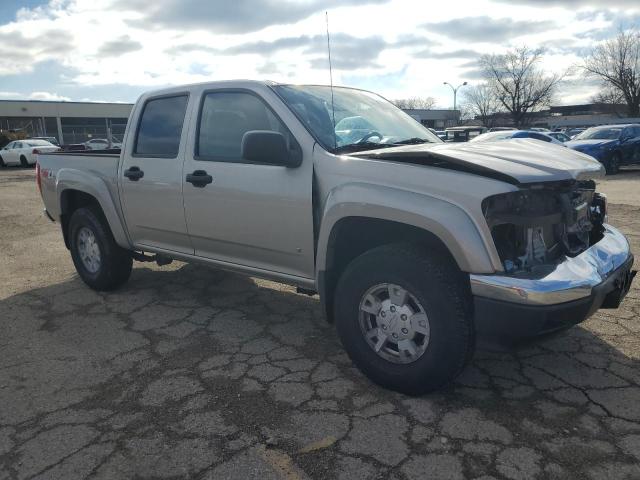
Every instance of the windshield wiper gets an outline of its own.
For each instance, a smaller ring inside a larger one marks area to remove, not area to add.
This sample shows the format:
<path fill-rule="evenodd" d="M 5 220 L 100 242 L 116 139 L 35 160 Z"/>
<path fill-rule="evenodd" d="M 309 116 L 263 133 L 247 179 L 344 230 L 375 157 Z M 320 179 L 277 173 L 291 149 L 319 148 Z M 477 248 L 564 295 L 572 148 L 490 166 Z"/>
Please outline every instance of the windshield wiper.
<path fill-rule="evenodd" d="M 347 153 L 354 152 L 363 151 L 382 148 L 388 148 L 394 146 L 391 144 L 383 144 L 376 142 L 363 141 L 365 142 L 358 142 L 347 144 L 340 146 L 336 147 L 333 151 L 333 153 Z"/>
<path fill-rule="evenodd" d="M 415 144 L 432 143 L 427 139 L 426 139 L 418 137 L 413 137 L 404 140 L 396 141 L 398 142 L 393 142 L 393 145 L 406 145 Z"/>

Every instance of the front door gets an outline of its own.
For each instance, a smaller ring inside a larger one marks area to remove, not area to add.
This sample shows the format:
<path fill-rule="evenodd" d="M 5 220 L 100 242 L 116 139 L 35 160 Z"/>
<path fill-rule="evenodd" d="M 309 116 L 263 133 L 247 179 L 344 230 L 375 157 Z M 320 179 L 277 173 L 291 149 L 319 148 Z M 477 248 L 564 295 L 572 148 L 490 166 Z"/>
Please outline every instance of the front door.
<path fill-rule="evenodd" d="M 187 152 L 184 167 L 184 202 L 188 228 L 196 255 L 221 262 L 299 277 L 311 278 L 313 273 L 312 162 L 310 154 L 305 154 L 301 166 L 294 168 L 276 165 L 251 163 L 242 158 L 241 151 L 242 138 L 247 131 L 262 130 L 281 132 L 287 139 L 290 148 L 299 146 L 292 134 L 263 97 L 251 90 L 215 90 L 202 92 L 197 125 L 192 136 L 193 149 Z M 195 173 L 211 175 L 211 183 L 191 184 L 186 177 Z"/>
<path fill-rule="evenodd" d="M 14 148 L 17 142 L 14 141 L 8 144 L 4 147 L 0 153 L 4 163 L 8 165 L 16 162 L 16 149 Z"/>
<path fill-rule="evenodd" d="M 189 98 L 187 93 L 148 98 L 144 103 L 141 114 L 131 117 L 132 127 L 137 126 L 136 131 L 129 134 L 123 154 L 123 161 L 119 171 L 122 201 L 128 231 L 135 246 L 143 250 L 148 249 L 152 250 L 159 249 L 191 254 L 193 250 L 186 229 L 182 196 L 183 183 L 182 174 L 186 133 L 187 129 L 184 125 Z"/>
<path fill-rule="evenodd" d="M 624 163 L 636 163 L 640 161 L 640 126 L 632 126 L 624 129 L 622 133 L 623 139 L 621 145 L 624 151 L 623 160 Z"/>

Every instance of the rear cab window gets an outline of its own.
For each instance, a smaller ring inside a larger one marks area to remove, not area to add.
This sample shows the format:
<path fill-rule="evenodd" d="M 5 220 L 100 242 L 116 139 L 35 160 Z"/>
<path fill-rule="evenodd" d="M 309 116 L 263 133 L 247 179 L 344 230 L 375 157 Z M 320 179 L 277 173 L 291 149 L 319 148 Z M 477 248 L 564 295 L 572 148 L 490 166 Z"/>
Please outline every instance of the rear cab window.
<path fill-rule="evenodd" d="M 133 152 L 134 156 L 175 158 L 178 154 L 188 100 L 188 94 L 179 94 L 149 99 L 145 104 L 138 125 Z"/>

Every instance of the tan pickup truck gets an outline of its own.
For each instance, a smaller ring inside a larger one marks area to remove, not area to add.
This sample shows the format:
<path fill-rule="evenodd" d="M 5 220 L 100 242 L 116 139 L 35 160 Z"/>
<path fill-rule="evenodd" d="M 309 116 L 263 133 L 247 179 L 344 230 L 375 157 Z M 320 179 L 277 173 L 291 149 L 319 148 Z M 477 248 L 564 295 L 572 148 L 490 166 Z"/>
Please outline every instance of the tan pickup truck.
<path fill-rule="evenodd" d="M 357 366 L 374 381 L 389 388 L 413 394 L 435 390 L 455 378 L 472 356 L 477 331 L 507 336 L 535 335 L 581 322 L 599 308 L 616 308 L 633 280 L 633 258 L 626 238 L 607 222 L 607 198 L 597 193 L 594 179 L 603 174 L 603 166 L 590 157 L 566 148 L 526 138 L 493 143 L 447 144 L 380 96 L 362 90 L 248 81 L 227 81 L 177 87 L 142 95 L 131 114 L 121 151 L 41 154 L 38 159 L 37 178 L 48 217 L 58 222 L 79 275 L 92 288 L 105 291 L 119 287 L 129 279 L 133 260 L 165 263 L 175 259 L 203 264 L 296 285 L 302 293 L 318 293 L 329 322 L 334 322 L 347 352 Z"/>

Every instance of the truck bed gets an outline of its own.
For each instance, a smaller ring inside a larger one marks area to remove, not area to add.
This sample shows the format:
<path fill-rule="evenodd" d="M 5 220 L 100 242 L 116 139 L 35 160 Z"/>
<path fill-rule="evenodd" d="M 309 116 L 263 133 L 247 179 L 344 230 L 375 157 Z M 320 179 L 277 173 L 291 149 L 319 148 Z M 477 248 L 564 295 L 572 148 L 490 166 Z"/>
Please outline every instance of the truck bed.
<path fill-rule="evenodd" d="M 119 151 L 109 150 L 85 152 L 57 152 L 38 155 L 39 172 L 42 191 L 42 195 L 46 210 L 54 220 L 59 221 L 60 211 L 59 184 L 63 181 L 68 188 L 76 182 L 86 189 L 86 182 L 93 184 L 95 188 L 106 189 L 115 205 L 119 205 L 117 179 L 120 156 Z"/>

